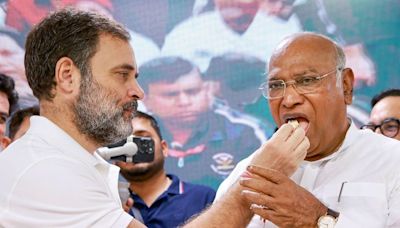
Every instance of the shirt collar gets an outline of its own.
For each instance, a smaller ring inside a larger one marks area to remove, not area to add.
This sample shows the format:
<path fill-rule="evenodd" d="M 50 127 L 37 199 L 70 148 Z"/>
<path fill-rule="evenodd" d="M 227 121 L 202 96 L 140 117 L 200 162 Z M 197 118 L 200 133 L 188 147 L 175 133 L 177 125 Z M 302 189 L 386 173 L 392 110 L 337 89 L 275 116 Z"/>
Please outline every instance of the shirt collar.
<path fill-rule="evenodd" d="M 108 163 L 98 156 L 95 156 L 84 148 L 68 134 L 62 129 L 50 120 L 45 117 L 41 116 L 31 116 L 30 119 L 30 127 L 26 135 L 31 134 L 37 137 L 56 148 L 62 153 L 66 156 L 83 162 L 90 166 L 95 166 L 100 164 Z"/>
<path fill-rule="evenodd" d="M 171 185 L 170 186 L 167 190 L 166 192 L 167 194 L 178 195 L 183 193 L 184 189 L 183 190 L 183 185 L 182 183 L 177 176 L 171 174 L 167 174 L 167 177 L 171 179 L 172 181 Z"/>
<path fill-rule="evenodd" d="M 107 182 L 110 188 L 110 190 L 116 202 L 121 205 L 119 198 L 118 189 L 118 183 L 119 167 L 112 165 L 107 162 L 95 152 L 93 154 L 85 149 L 76 141 L 68 134 L 62 129 L 55 124 L 50 120 L 42 116 L 32 116 L 30 119 L 30 127 L 26 134 L 30 134 L 42 140 L 46 143 L 52 146 L 64 155 L 72 159 L 83 163 L 90 167 L 92 167 L 97 170 L 100 174 Z"/>

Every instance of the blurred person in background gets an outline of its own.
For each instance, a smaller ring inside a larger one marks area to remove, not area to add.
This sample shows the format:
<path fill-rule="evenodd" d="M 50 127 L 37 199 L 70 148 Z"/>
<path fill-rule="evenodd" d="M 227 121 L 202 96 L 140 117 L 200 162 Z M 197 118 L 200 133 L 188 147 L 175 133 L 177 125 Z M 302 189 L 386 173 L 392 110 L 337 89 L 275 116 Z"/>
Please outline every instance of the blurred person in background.
<path fill-rule="evenodd" d="M 260 146 L 267 139 L 265 127 L 256 120 L 230 108 L 218 107 L 213 107 L 212 100 L 207 83 L 204 79 L 198 68 L 189 61 L 183 58 L 170 56 L 152 60 L 142 65 L 139 70 L 141 75 L 139 82 L 144 90 L 146 95 L 143 101 L 148 111 L 152 113 L 158 120 L 163 136 L 169 144 L 169 156 L 166 160 L 166 170 L 179 176 L 184 180 L 196 183 L 208 184 L 214 188 L 218 187 L 219 183 L 230 173 L 238 161 L 246 156 Z"/>
<path fill-rule="evenodd" d="M 30 126 L 30 117 L 32 116 L 36 116 L 40 115 L 39 108 L 40 107 L 34 106 L 32 107 L 25 108 L 17 111 L 11 116 L 9 121 L 8 136 L 11 140 L 11 142 L 13 142 L 21 137 L 26 133 Z"/>
<path fill-rule="evenodd" d="M 269 57 L 273 49 L 279 42 L 282 38 L 300 30 L 301 28 L 295 15 L 285 20 L 280 19 L 274 15 L 268 15 L 259 10 L 262 0 L 214 0 L 215 6 L 215 10 L 203 13 L 196 17 L 189 18 L 178 25 L 167 35 L 164 45 L 162 49 L 162 53 L 168 55 L 175 55 L 184 57 L 197 64 L 202 72 L 205 72 L 211 59 L 216 56 L 222 55 L 228 52 L 236 52 L 254 56 L 263 59 Z"/>
<path fill-rule="evenodd" d="M 360 128 L 364 129 L 369 129 L 373 131 L 391 138 L 395 139 L 400 140 L 400 135 L 399 131 L 400 125 L 400 89 L 390 89 L 382 92 L 374 96 L 371 101 L 371 105 L 372 109 L 370 115 L 370 122 Z"/>
<path fill-rule="evenodd" d="M 15 89 L 15 85 L 13 79 L 3 74 L 0 74 L 0 147 L 0 151 L 7 147 L 11 140 L 10 138 L 6 136 L 6 122 L 9 117 L 16 108 L 17 107 L 18 99 L 18 94 L 16 90 Z"/>
<path fill-rule="evenodd" d="M 132 163 L 119 161 L 115 163 L 121 168 L 121 174 L 130 184 L 129 188 L 130 196 L 134 200 L 134 205 L 129 211 L 130 214 L 147 226 L 152 228 L 177 227 L 193 216 L 199 213 L 209 205 L 211 204 L 215 196 L 215 191 L 211 188 L 182 181 L 176 175 L 170 174 L 166 174 L 164 167 L 164 162 L 168 155 L 168 144 L 162 137 L 157 121 L 151 116 L 138 110 L 132 120 L 133 135 L 137 137 L 150 137 L 154 142 L 154 160 L 151 162 Z"/>
<path fill-rule="evenodd" d="M 212 58 L 204 77 L 210 85 L 211 94 L 214 98 L 214 105 L 226 105 L 234 109 L 255 117 L 262 121 L 268 131 L 268 135 L 272 135 L 274 127 L 273 120 L 270 116 L 269 108 L 261 94 L 257 89 L 265 77 L 265 62 L 255 57 L 239 53 L 228 53 Z"/>
<path fill-rule="evenodd" d="M 12 78 L 15 83 L 15 87 L 19 94 L 20 98 L 31 102 L 32 103 L 37 100 L 33 97 L 32 91 L 28 84 L 25 73 L 24 62 L 24 54 L 23 43 L 24 39 L 17 32 L 10 28 L 0 28 L 0 73 L 4 74 Z"/>
<path fill-rule="evenodd" d="M 134 47 L 134 51 L 138 67 L 143 63 L 160 55 L 160 48 L 149 38 L 144 35 L 132 30 L 128 30 L 130 34 L 131 38 L 130 42 L 132 47 Z M 65 7 L 69 6 L 74 8 L 88 12 L 94 12 L 108 17 L 113 20 L 115 19 L 114 14 L 114 4 L 117 4 L 119 2 L 113 2 L 110 0 L 61 0 L 58 7 Z M 152 4 L 148 2 L 147 5 Z"/>

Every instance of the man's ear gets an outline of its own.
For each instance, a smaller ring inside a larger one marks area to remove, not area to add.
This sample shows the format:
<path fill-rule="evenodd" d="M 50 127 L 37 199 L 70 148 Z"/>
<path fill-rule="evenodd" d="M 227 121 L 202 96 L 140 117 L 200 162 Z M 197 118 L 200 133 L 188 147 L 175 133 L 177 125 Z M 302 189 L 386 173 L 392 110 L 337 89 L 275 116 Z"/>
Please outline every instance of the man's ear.
<path fill-rule="evenodd" d="M 168 149 L 168 144 L 165 140 L 161 140 L 161 149 L 164 156 L 164 157 L 168 157 L 168 153 L 169 147 Z"/>
<path fill-rule="evenodd" d="M 75 93 L 79 90 L 80 82 L 80 72 L 79 70 L 75 65 L 71 58 L 66 57 L 62 57 L 57 61 L 55 71 L 55 81 L 57 85 L 58 90 L 62 93 L 67 94 L 71 94 Z"/>
<path fill-rule="evenodd" d="M 343 88 L 344 98 L 346 105 L 350 105 L 352 102 L 353 94 L 354 76 L 353 72 L 351 68 L 345 68 L 342 73 L 342 84 Z"/>

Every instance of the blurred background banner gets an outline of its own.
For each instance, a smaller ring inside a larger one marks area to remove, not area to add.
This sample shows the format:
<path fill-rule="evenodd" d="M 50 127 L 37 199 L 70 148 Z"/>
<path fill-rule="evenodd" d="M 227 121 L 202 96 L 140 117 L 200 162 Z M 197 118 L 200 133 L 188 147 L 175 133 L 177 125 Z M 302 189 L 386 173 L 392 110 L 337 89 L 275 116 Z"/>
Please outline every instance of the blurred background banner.
<path fill-rule="evenodd" d="M 352 67 L 355 74 L 354 102 L 349 108 L 349 114 L 358 126 L 367 122 L 371 97 L 382 90 L 390 88 L 400 88 L 400 2 L 395 0 L 184 0 L 10 0 L 0 2 L 0 72 L 14 78 L 20 97 L 20 107 L 30 106 L 37 103 L 26 80 L 23 60 L 25 38 L 30 29 L 51 11 L 64 7 L 71 7 L 103 14 L 125 25 L 131 34 L 131 42 L 140 72 L 139 82 L 144 88 L 147 97 L 140 104 L 140 109 L 155 115 L 160 122 L 163 136 L 169 143 L 170 151 L 166 163 L 167 172 L 176 174 L 186 181 L 203 184 L 216 188 L 240 160 L 254 151 L 274 132 L 275 128 L 267 103 L 257 88 L 266 78 L 266 64 L 273 50 L 281 39 L 293 33 L 301 31 L 314 31 L 331 37 L 344 47 L 348 67 Z"/>

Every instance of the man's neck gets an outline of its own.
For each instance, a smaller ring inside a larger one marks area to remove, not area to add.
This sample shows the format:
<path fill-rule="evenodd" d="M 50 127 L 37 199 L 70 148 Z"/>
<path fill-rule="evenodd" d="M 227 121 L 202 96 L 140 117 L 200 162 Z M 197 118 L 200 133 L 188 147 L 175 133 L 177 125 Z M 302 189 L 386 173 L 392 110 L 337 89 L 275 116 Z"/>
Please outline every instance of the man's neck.
<path fill-rule="evenodd" d="M 130 189 L 138 195 L 146 204 L 149 207 L 153 204 L 158 197 L 168 189 L 172 182 L 172 180 L 167 177 L 165 171 L 163 170 L 159 174 L 154 176 L 148 180 L 135 182 L 130 182 Z"/>
<path fill-rule="evenodd" d="M 318 155 L 310 158 L 306 158 L 305 160 L 310 161 L 314 161 L 319 160 L 332 154 L 336 152 L 342 145 L 345 139 L 347 132 L 350 127 L 351 123 L 346 119 L 346 122 L 341 125 L 342 127 L 338 134 L 336 134 L 337 136 L 332 140 L 332 144 L 331 144 L 327 147 L 324 149 L 321 150 L 327 152 L 319 154 Z"/>
<path fill-rule="evenodd" d="M 80 133 L 73 120 L 73 115 L 68 108 L 62 108 L 56 107 L 46 102 L 40 104 L 40 115 L 48 119 L 64 131 L 71 137 L 79 144 L 90 153 L 93 154 L 96 149 L 100 147 L 100 145 L 98 145 L 86 136 Z"/>

